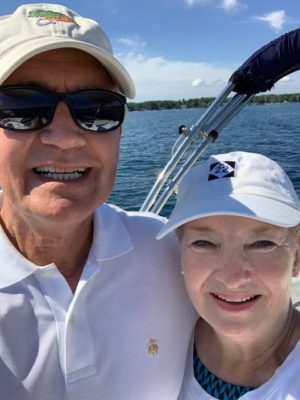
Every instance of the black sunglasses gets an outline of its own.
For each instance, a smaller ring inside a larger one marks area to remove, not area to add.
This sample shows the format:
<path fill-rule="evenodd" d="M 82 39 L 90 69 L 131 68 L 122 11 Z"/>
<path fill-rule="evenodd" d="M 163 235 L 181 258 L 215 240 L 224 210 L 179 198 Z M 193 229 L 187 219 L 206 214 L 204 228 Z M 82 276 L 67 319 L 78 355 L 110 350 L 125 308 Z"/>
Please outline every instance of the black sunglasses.
<path fill-rule="evenodd" d="M 66 103 L 76 125 L 83 129 L 99 133 L 103 133 L 115 130 L 122 124 L 125 114 L 126 97 L 120 94 L 104 90 L 81 90 L 74 92 L 62 93 L 49 91 L 45 89 L 28 86 L 8 86 L 4 87 L 0 87 L 0 127 L 6 129 L 14 131 L 33 131 L 41 129 L 50 124 L 53 118 L 58 103 L 62 102 Z"/>

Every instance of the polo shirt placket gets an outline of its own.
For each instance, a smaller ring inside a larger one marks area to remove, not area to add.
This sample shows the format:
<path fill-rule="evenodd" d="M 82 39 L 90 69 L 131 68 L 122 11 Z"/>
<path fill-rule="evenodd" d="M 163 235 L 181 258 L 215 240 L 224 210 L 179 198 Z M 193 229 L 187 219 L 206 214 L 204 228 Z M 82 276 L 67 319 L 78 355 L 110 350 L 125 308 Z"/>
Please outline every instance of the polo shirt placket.
<path fill-rule="evenodd" d="M 34 274 L 55 318 L 57 337 L 60 361 L 66 384 L 70 384 L 78 380 L 92 375 L 96 372 L 95 359 L 92 336 L 89 327 L 88 315 L 85 311 L 85 297 L 84 293 L 88 281 L 99 269 L 89 261 L 85 267 L 84 271 L 74 295 L 66 281 L 62 275 L 54 264 L 39 268 Z"/>

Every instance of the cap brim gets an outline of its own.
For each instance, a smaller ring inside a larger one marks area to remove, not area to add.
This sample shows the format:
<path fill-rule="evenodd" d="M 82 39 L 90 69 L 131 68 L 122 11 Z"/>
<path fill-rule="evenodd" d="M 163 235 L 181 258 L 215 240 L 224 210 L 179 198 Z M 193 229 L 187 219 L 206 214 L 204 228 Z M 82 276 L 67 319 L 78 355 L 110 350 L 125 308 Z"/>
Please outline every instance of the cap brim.
<path fill-rule="evenodd" d="M 219 196 L 215 198 L 209 198 L 207 202 L 203 201 L 194 203 L 188 203 L 178 208 L 173 210 L 169 220 L 157 234 L 155 239 L 160 239 L 180 226 L 195 219 L 207 217 L 211 216 L 224 215 L 241 216 L 257 220 L 278 226 L 285 227 L 290 227 L 297 226 L 300 222 L 300 210 L 273 199 L 245 194 L 240 194 L 233 196 Z"/>
<path fill-rule="evenodd" d="M 97 59 L 106 69 L 114 81 L 118 86 L 122 94 L 131 99 L 135 97 L 135 87 L 131 77 L 121 63 L 108 52 L 93 45 L 85 42 L 73 40 L 68 38 L 63 38 L 44 37 L 40 38 L 33 38 L 32 40 L 22 43 L 12 51 L 2 56 L 0 62 L 0 85 L 22 64 L 29 59 L 36 55 L 49 50 L 64 48 L 73 48 L 84 51 Z"/>

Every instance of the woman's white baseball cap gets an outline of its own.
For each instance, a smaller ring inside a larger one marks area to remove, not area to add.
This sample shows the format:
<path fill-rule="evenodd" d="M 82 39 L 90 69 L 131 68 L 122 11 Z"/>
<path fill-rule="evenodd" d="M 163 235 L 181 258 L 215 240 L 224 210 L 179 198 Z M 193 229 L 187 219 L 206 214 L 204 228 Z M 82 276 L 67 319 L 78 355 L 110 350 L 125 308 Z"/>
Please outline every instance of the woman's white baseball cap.
<path fill-rule="evenodd" d="M 297 226 L 300 222 L 300 201 L 291 181 L 283 169 L 274 161 L 260 154 L 238 151 L 225 154 L 213 155 L 205 163 L 191 169 L 185 176 L 179 184 L 176 205 L 167 223 L 159 232 L 156 238 L 160 239 L 178 227 L 192 220 L 209 216 L 224 215 L 242 216 L 258 220 L 275 225 L 285 227 Z"/>
<path fill-rule="evenodd" d="M 13 14 L 0 17 L 0 85 L 4 82 L 13 71 L 27 60 L 40 53 L 50 50 L 62 48 L 73 48 L 81 50 L 93 56 L 101 62 L 117 85 L 120 92 L 129 98 L 135 97 L 135 87 L 131 77 L 127 71 L 119 61 L 114 57 L 111 44 L 107 36 L 96 21 L 82 17 L 75 12 L 62 5 L 41 3 L 42 4 L 29 4 L 18 7 Z"/>

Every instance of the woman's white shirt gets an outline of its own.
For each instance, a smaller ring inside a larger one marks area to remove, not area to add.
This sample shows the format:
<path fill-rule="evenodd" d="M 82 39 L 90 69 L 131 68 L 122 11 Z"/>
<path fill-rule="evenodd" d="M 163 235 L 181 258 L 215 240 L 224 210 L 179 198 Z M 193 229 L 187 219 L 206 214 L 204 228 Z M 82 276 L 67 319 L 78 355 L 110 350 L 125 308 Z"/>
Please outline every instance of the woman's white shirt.
<path fill-rule="evenodd" d="M 289 355 L 283 364 L 279 367 L 271 378 L 264 384 L 258 388 L 243 395 L 240 399 L 245 400 L 300 400 L 300 339 L 293 350 Z M 193 343 L 192 343 L 189 350 L 184 378 L 178 400 L 215 400 L 215 398 L 206 392 L 195 379 L 193 369 Z"/>

